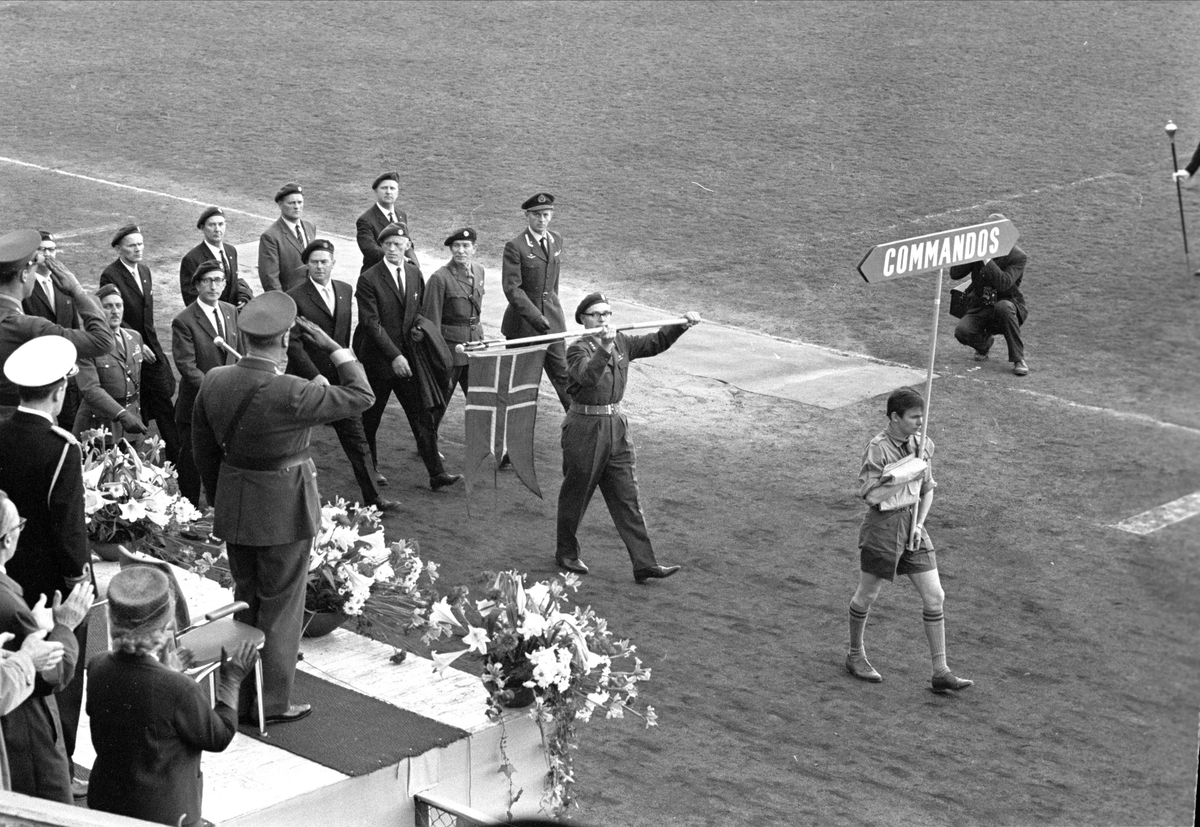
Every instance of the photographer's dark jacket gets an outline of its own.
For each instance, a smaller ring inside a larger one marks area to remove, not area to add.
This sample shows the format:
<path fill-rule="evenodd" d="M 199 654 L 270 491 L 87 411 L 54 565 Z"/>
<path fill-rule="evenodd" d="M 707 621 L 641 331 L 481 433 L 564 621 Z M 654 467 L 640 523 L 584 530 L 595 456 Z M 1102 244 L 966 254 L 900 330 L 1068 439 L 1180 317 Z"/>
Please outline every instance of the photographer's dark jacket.
<path fill-rule="evenodd" d="M 1027 314 L 1025 299 L 1019 288 L 1028 256 L 1015 244 L 1007 255 L 994 258 L 986 264 L 980 261 L 950 267 L 950 278 L 956 280 L 971 276 L 972 282 L 965 292 L 969 309 L 993 305 L 996 300 L 1010 300 L 1017 309 L 1019 323 L 1023 323 Z"/>

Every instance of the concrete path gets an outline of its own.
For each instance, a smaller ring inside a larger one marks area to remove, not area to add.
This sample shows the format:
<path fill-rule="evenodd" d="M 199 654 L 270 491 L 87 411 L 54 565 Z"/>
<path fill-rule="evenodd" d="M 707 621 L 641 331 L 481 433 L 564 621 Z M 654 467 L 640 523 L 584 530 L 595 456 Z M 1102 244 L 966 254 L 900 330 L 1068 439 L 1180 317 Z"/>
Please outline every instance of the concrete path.
<path fill-rule="evenodd" d="M 923 384 L 925 377 L 924 371 L 801 343 L 788 341 L 715 323 L 704 323 L 689 331 L 683 342 L 655 359 L 656 367 L 666 367 L 689 375 L 720 381 L 749 392 L 777 397 L 832 410 L 885 393 L 902 386 Z M 498 337 L 506 302 L 500 287 L 500 261 L 479 260 L 486 269 L 486 288 L 482 317 L 487 337 Z M 324 234 L 335 246 L 335 277 L 354 285 L 363 260 L 354 239 Z M 680 316 L 687 308 L 664 310 L 614 300 L 614 315 L 617 325 Z M 262 288 L 257 276 L 257 241 L 237 245 L 241 273 L 258 293 Z M 575 329 L 572 317 L 576 305 L 588 291 L 567 281 L 560 282 L 560 297 L 568 318 L 568 329 Z M 418 256 L 426 277 L 450 259 L 446 250 L 418 250 Z"/>

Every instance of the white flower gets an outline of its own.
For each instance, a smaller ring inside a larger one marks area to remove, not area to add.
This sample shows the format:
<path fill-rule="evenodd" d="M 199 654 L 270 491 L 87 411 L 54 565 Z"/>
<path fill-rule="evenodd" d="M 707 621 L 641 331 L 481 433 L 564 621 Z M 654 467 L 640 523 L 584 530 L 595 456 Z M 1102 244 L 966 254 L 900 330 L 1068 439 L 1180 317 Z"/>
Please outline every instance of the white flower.
<path fill-rule="evenodd" d="M 440 654 L 431 650 L 431 657 L 434 662 L 434 671 L 440 674 L 456 660 L 470 650 L 463 650 L 454 653 Z"/>
<path fill-rule="evenodd" d="M 560 692 L 565 691 L 569 688 L 571 676 L 570 671 L 570 655 L 561 649 L 555 648 L 539 648 L 527 656 L 534 667 L 531 682 L 527 682 L 526 686 L 538 686 L 544 688 L 556 686 Z"/>
<path fill-rule="evenodd" d="M 374 582 L 385 582 L 394 577 L 395 573 L 390 563 L 385 561 L 374 569 L 373 576 Z"/>
<path fill-rule="evenodd" d="M 602 707 L 608 702 L 610 698 L 609 693 L 602 691 L 598 691 L 587 695 L 587 701 L 592 705 Z"/>
<path fill-rule="evenodd" d="M 539 614 L 534 612 L 527 612 L 521 620 L 520 624 L 517 631 L 523 638 L 528 639 L 538 637 L 544 634 L 548 627 L 548 622 L 546 618 Z"/>
<path fill-rule="evenodd" d="M 540 612 L 546 609 L 550 592 L 549 586 L 545 581 L 540 581 L 527 588 L 525 594 L 535 610 Z"/>
<path fill-rule="evenodd" d="M 120 504 L 120 517 L 132 523 L 137 522 L 143 519 L 147 516 L 147 512 L 141 502 L 132 499 L 131 501 Z"/>
<path fill-rule="evenodd" d="M 447 600 L 444 596 L 441 600 L 431 606 L 430 610 L 429 619 L 430 624 L 434 626 L 449 626 L 461 629 L 462 626 L 454 614 Z"/>
<path fill-rule="evenodd" d="M 487 645 L 491 642 L 484 628 L 470 626 L 468 634 L 464 636 L 463 641 L 468 647 L 468 651 L 472 650 L 476 651 L 480 654 L 486 654 Z"/>

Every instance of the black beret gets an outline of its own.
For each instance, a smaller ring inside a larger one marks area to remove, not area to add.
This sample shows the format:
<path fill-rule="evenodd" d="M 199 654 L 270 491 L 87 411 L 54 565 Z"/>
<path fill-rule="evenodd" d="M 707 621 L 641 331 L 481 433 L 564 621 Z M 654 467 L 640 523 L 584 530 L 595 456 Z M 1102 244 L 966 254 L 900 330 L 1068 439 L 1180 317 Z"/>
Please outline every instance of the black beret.
<path fill-rule="evenodd" d="M 108 610 L 114 631 L 129 633 L 165 628 L 174 616 L 173 600 L 169 581 L 166 574 L 149 565 L 133 565 L 118 572 L 111 580 L 107 588 Z"/>
<path fill-rule="evenodd" d="M 469 241 L 473 243 L 477 242 L 477 234 L 475 230 L 471 228 L 462 228 L 451 234 L 444 242 L 444 246 L 449 247 L 456 241 Z"/>
<path fill-rule="evenodd" d="M 395 171 L 385 172 L 377 177 L 372 184 L 372 190 L 376 189 L 382 182 L 389 180 L 395 181 L 398 185 L 400 182 L 399 173 Z"/>
<path fill-rule="evenodd" d="M 51 232 L 43 230 L 38 230 L 42 241 L 55 240 L 53 235 Z"/>
<path fill-rule="evenodd" d="M 214 215 L 224 217 L 225 215 L 222 209 L 216 206 L 210 206 L 201 213 L 196 225 L 198 229 L 202 229 L 207 221 Z"/>
<path fill-rule="evenodd" d="M 313 239 L 304 249 L 301 254 L 302 263 L 307 264 L 312 253 L 319 250 L 326 251 L 332 256 L 334 253 L 334 246 L 330 241 L 323 239 Z"/>
<path fill-rule="evenodd" d="M 117 247 L 126 236 L 137 233 L 142 233 L 137 224 L 129 224 L 119 229 L 113 237 L 111 243 L 111 247 Z"/>
<path fill-rule="evenodd" d="M 106 283 L 99 288 L 96 294 L 97 299 L 101 300 L 107 296 L 120 293 L 119 289 L 112 283 Z"/>
<path fill-rule="evenodd" d="M 554 204 L 554 196 L 549 193 L 542 192 L 534 195 L 521 204 L 521 209 L 525 211 L 547 209 L 552 209 Z"/>
<path fill-rule="evenodd" d="M 288 196 L 297 193 L 302 194 L 302 189 L 300 185 L 296 183 L 290 182 L 283 185 L 279 191 L 275 195 L 274 200 L 277 204 L 279 202 Z"/>
<path fill-rule="evenodd" d="M 205 259 L 197 268 L 193 274 L 192 281 L 194 283 L 198 282 L 204 275 L 210 272 L 220 272 L 224 277 L 224 269 L 221 263 L 214 259 Z"/>
<path fill-rule="evenodd" d="M 41 240 L 40 233 L 35 230 L 18 230 L 6 234 L 0 237 L 0 265 L 19 265 L 23 269 L 35 256 Z"/>
<path fill-rule="evenodd" d="M 297 307 L 292 297 L 281 291 L 268 291 L 253 298 L 243 307 L 238 316 L 238 327 L 241 332 L 260 337 L 270 337 L 280 335 L 291 328 L 297 314 Z"/>
<path fill-rule="evenodd" d="M 608 299 L 600 292 L 594 292 L 585 297 L 579 304 L 575 312 L 575 321 L 582 325 L 582 315 L 592 306 L 599 303 L 608 303 Z"/>
<path fill-rule="evenodd" d="M 406 226 L 401 223 L 391 223 L 381 230 L 377 237 L 377 243 L 381 244 L 384 240 L 393 236 L 401 236 L 408 237 L 408 231 Z"/>

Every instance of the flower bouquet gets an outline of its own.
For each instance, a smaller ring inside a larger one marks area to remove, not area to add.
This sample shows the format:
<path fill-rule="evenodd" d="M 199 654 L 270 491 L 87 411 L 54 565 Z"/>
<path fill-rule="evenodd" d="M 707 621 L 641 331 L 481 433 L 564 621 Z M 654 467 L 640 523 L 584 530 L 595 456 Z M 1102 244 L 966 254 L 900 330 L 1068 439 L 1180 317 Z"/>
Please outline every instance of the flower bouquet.
<path fill-rule="evenodd" d="M 488 585 L 484 599 L 471 602 L 465 589 L 439 599 L 418 615 L 417 626 L 426 628 L 422 639 L 428 644 L 450 636 L 461 637 L 466 649 L 431 656 L 439 672 L 468 652 L 484 659 L 483 682 L 489 693 L 488 716 L 498 720 L 504 707 L 532 703 L 531 717 L 539 724 L 549 769 L 541 808 L 555 815 L 563 813 L 572 803 L 573 755 L 577 740 L 576 724 L 601 711 L 608 718 L 622 718 L 627 711 L 641 717 L 647 727 L 657 725 L 652 706 L 640 713 L 632 705 L 638 694 L 637 683 L 650 679 L 650 672 L 635 655 L 635 648 L 628 640 L 614 640 L 605 620 L 597 616 L 591 607 L 572 606 L 567 590 L 577 591 L 580 579 L 572 573 L 526 586 L 523 575 L 514 571 L 486 574 Z M 621 670 L 615 664 L 632 658 L 632 666 Z"/>
<path fill-rule="evenodd" d="M 333 613 L 357 618 L 358 631 L 373 637 L 384 631 L 401 632 L 411 624 L 413 612 L 419 604 L 415 597 L 419 584 L 436 580 L 436 565 L 421 560 L 415 541 L 404 540 L 387 543 L 377 510 L 372 506 L 349 505 L 341 498 L 321 508 L 321 525 L 312 550 L 306 587 L 305 608 L 310 613 Z"/>
<path fill-rule="evenodd" d="M 166 533 L 177 533 L 202 516 L 187 499 L 179 494 L 175 471 L 171 464 L 157 465 L 150 458 L 157 454 L 158 438 L 148 439 L 142 454 L 123 439 L 111 447 L 106 447 L 107 430 L 86 430 L 81 436 L 86 523 L 89 540 L 99 549 L 122 543 L 136 546 L 149 537 Z"/>

